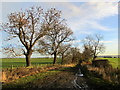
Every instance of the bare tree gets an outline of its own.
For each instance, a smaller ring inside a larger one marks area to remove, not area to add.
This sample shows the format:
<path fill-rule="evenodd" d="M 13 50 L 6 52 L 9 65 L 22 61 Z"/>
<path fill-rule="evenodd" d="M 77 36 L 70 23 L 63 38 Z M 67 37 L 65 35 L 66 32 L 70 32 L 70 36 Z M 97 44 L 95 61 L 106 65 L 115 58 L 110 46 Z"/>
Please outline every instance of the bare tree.
<path fill-rule="evenodd" d="M 35 45 L 38 41 L 39 40 L 46 34 L 48 30 L 41 26 L 43 26 L 43 9 L 40 8 L 42 7 L 31 7 L 30 9 L 23 11 L 22 10 L 19 12 L 10 13 L 8 16 L 8 22 L 4 24 L 3 24 L 2 28 L 4 32 L 5 31 L 8 35 L 9 34 L 8 40 L 10 40 L 14 38 L 18 38 L 19 40 L 22 44 L 21 49 L 22 47 L 21 51 L 22 49 L 22 54 L 25 55 L 26 59 L 26 66 L 30 66 L 31 65 L 30 60 L 33 50 L 34 52 L 34 47 Z M 15 52 L 14 48 L 7 48 L 5 49 L 14 53 L 16 53 L 16 50 Z"/>
<path fill-rule="evenodd" d="M 72 37 L 71 36 L 73 33 L 71 29 L 67 27 L 67 26 L 64 19 L 61 18 L 61 11 L 54 9 L 56 8 L 52 8 L 45 13 L 44 28 L 48 29 L 49 31 L 49 32 L 46 36 L 44 42 L 44 47 L 45 45 L 44 50 L 45 48 L 46 52 L 54 56 L 53 64 L 57 63 L 56 62 L 56 59 L 58 54 L 58 50 L 60 46 L 61 43 L 65 43 L 66 41 L 66 43 L 72 40 Z"/>
<path fill-rule="evenodd" d="M 91 46 L 84 45 L 83 47 L 84 49 L 82 53 L 82 59 L 81 57 L 82 61 L 87 61 L 93 57 L 93 50 Z"/>
<path fill-rule="evenodd" d="M 101 41 L 103 39 L 102 35 L 98 34 L 97 33 L 94 37 L 92 36 L 87 36 L 84 41 L 84 45 L 88 47 L 86 48 L 89 48 L 91 50 L 92 48 L 92 53 L 91 51 L 93 58 L 94 61 L 95 59 L 99 53 L 103 53 L 105 49 L 105 47 Z"/>
<path fill-rule="evenodd" d="M 70 49 L 72 57 L 72 63 L 78 63 L 79 59 L 80 61 L 81 56 L 80 49 L 76 47 L 71 47 L 71 51 Z"/>
<path fill-rule="evenodd" d="M 58 50 L 58 54 L 60 55 L 62 60 L 61 59 L 61 64 L 63 64 L 64 58 L 64 56 L 65 58 L 68 54 L 65 53 L 70 49 L 71 45 L 69 44 L 64 44 L 66 45 L 62 44 L 61 44 Z"/>

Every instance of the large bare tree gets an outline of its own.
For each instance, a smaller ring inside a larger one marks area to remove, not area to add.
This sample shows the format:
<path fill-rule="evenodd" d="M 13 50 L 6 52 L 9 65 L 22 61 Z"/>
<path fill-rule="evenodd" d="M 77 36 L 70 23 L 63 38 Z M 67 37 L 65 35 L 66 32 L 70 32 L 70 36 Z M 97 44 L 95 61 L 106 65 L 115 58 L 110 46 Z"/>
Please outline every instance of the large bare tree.
<path fill-rule="evenodd" d="M 48 29 L 45 29 L 43 24 L 44 24 L 43 21 L 44 17 L 43 14 L 44 16 L 43 9 L 40 7 L 32 7 L 24 11 L 22 10 L 19 12 L 10 13 L 8 16 L 8 22 L 4 23 L 2 26 L 3 31 L 4 31 L 11 37 L 8 37 L 8 40 L 10 40 L 14 38 L 18 38 L 22 45 L 21 47 L 22 53 L 20 54 L 24 54 L 26 58 L 26 66 L 30 66 L 31 65 L 30 60 L 32 54 L 34 50 L 34 47 L 38 41 L 39 40 L 47 33 Z M 15 48 L 8 47 L 4 49 L 13 53 L 15 53 L 15 55 L 21 55 L 17 52 L 16 52 Z"/>
<path fill-rule="evenodd" d="M 91 49 L 92 57 L 93 55 L 93 60 L 95 60 L 95 59 L 99 53 L 103 53 L 105 49 L 105 47 L 103 43 L 101 41 L 103 38 L 103 36 L 99 34 L 95 34 L 94 38 L 93 36 L 87 36 L 83 42 L 84 42 L 84 46 L 86 46 L 90 51 Z"/>
<path fill-rule="evenodd" d="M 54 56 L 53 64 L 57 63 L 56 62 L 56 59 L 58 54 L 58 50 L 60 46 L 62 43 L 66 43 L 72 40 L 73 40 L 71 36 L 73 33 L 71 29 L 67 27 L 67 24 L 66 24 L 64 19 L 61 18 L 61 11 L 54 9 L 56 8 L 52 8 L 45 13 L 44 28 L 48 29 L 49 31 L 49 33 L 45 36 L 44 41 L 44 45 L 45 47 L 43 48 L 48 48 L 44 50 L 48 51 L 46 52 Z"/>

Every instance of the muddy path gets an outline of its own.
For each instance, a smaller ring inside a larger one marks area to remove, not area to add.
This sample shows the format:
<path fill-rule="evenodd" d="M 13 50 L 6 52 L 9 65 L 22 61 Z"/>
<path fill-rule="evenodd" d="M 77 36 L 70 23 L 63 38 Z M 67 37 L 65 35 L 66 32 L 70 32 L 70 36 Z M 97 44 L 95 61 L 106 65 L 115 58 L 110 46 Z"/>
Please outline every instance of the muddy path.
<path fill-rule="evenodd" d="M 73 86 L 74 86 L 76 90 L 92 90 L 94 89 L 90 89 L 90 88 L 87 84 L 87 80 L 86 79 L 81 71 L 81 69 L 79 67 L 77 74 L 76 72 L 75 77 L 73 81 L 72 80 Z"/>
<path fill-rule="evenodd" d="M 74 72 L 74 70 L 69 70 L 71 69 L 67 70 L 62 70 L 61 72 L 51 76 L 46 76 L 44 79 L 35 81 L 31 83 L 30 84 L 34 85 L 30 88 L 71 88 L 75 90 L 91 90 L 87 84 L 86 79 L 82 73 L 81 72 L 80 68 L 78 69 Z"/>

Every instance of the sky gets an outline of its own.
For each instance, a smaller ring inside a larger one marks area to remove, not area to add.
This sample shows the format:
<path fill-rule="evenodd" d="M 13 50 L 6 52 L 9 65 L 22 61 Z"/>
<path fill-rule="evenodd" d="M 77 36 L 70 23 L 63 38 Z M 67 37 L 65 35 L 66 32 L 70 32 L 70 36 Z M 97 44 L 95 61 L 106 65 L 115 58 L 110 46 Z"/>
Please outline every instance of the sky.
<path fill-rule="evenodd" d="M 62 18 L 65 18 L 67 21 L 68 27 L 69 27 L 73 30 L 75 39 L 77 39 L 72 43 L 75 45 L 80 48 L 82 48 L 82 45 L 81 40 L 82 40 L 88 35 L 93 35 L 97 33 L 101 34 L 104 37 L 102 41 L 104 44 L 106 48 L 104 53 L 99 55 L 117 55 L 118 53 L 118 3 L 116 2 L 2 2 L 0 5 L 2 9 L 0 12 L 2 15 L 0 14 L 0 22 L 6 22 L 7 20 L 7 15 L 12 12 L 19 11 L 20 11 L 21 7 L 24 11 L 24 9 L 27 9 L 32 6 L 41 6 L 44 10 L 45 11 L 49 9 L 50 8 L 55 8 L 62 11 Z M 6 45 L 10 43 L 19 44 L 16 40 L 11 41 L 6 43 L 4 40 L 5 36 L 6 37 L 8 36 L 4 34 L 6 33 L 2 33 L 2 37 L 0 37 L 2 41 L 2 43 L 0 46 L 0 47 Z M 4 57 L 4 56 L 3 54 L 2 56 L 0 52 L 0 57 Z M 93 1 L 95 0 L 91 0 Z M 35 56 L 34 54 L 33 56 Z"/>

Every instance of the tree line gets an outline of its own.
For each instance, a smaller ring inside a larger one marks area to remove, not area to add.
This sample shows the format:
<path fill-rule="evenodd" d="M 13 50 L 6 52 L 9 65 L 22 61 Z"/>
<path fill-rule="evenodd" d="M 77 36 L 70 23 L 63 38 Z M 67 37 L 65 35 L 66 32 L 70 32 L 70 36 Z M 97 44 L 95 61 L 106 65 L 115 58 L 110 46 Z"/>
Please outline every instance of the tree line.
<path fill-rule="evenodd" d="M 73 46 L 70 42 L 74 40 L 73 36 L 73 32 L 70 27 L 67 26 L 66 20 L 61 17 L 62 15 L 61 11 L 54 8 L 50 8 L 49 10 L 45 11 L 40 7 L 32 7 L 30 8 L 22 11 L 10 13 L 8 16 L 8 20 L 7 22 L 2 24 L 1 29 L 2 31 L 6 32 L 8 36 L 6 40 L 10 40 L 15 39 L 20 41 L 21 45 L 18 46 L 12 45 L 3 46 L 5 53 L 9 53 L 15 55 L 13 56 L 18 56 L 25 55 L 26 59 L 26 66 L 30 66 L 31 64 L 30 59 L 33 52 L 38 52 L 44 54 L 52 55 L 54 56 L 53 60 L 53 64 L 55 64 L 57 59 L 57 56 L 62 59 L 61 64 L 65 63 L 63 62 L 70 63 L 74 63 L 79 61 L 80 60 L 88 61 L 91 57 L 94 61 L 98 54 L 104 51 L 104 46 L 100 41 L 102 40 L 102 36 L 97 34 L 94 39 L 92 36 L 87 36 L 83 41 L 83 52 L 79 52 L 81 51 L 76 47 L 73 47 Z"/>

